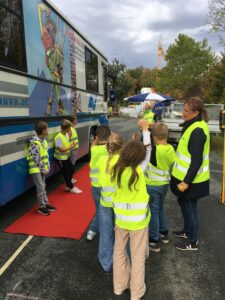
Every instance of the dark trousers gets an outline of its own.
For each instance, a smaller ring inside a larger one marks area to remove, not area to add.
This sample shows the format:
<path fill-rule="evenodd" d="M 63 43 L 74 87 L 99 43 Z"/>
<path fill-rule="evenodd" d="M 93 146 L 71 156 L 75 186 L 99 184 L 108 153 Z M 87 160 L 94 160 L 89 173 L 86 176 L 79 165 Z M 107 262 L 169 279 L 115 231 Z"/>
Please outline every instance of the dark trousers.
<path fill-rule="evenodd" d="M 73 173 L 73 166 L 70 159 L 69 158 L 66 160 L 57 160 L 57 163 L 62 173 L 67 187 L 71 189 L 73 188 L 73 185 L 71 181 Z"/>
<path fill-rule="evenodd" d="M 199 219 L 199 216 L 197 204 L 198 199 L 187 200 L 181 199 L 183 198 L 178 198 L 178 202 L 181 208 L 182 213 L 184 222 L 184 225 L 183 230 L 191 240 L 191 242 L 196 242 L 198 239 Z"/>

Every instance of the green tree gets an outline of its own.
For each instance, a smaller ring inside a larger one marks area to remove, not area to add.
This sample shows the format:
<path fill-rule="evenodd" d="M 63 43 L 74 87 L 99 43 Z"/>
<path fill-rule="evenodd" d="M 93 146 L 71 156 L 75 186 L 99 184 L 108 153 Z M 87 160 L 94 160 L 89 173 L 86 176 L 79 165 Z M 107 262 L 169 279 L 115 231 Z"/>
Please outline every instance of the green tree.
<path fill-rule="evenodd" d="M 225 54 L 224 54 L 220 62 L 218 63 L 210 69 L 205 79 L 205 87 L 203 96 L 203 100 L 206 102 L 211 103 L 225 103 Z"/>
<path fill-rule="evenodd" d="M 225 1 L 223 0 L 209 0 L 209 14 L 207 20 L 207 24 L 210 25 L 211 29 L 211 31 L 215 32 L 219 32 L 224 34 L 225 30 Z M 224 37 L 220 36 L 220 41 L 223 46 L 225 46 L 225 41 Z"/>
<path fill-rule="evenodd" d="M 170 45 L 165 56 L 165 59 L 167 63 L 167 66 L 161 70 L 160 77 L 158 84 L 158 89 L 162 91 L 168 91 L 175 97 L 180 98 L 184 98 L 185 96 L 191 89 L 196 90 L 199 85 L 201 85 L 202 80 L 201 79 L 204 75 L 211 65 L 215 64 L 216 60 L 215 55 L 211 52 L 211 48 L 209 47 L 206 39 L 200 42 L 196 42 L 193 38 L 183 34 L 179 34 L 177 40 L 176 38 L 175 43 Z"/>
<path fill-rule="evenodd" d="M 108 76 L 110 80 L 111 84 L 111 88 L 115 90 L 117 99 L 115 105 L 117 104 L 121 104 L 123 100 L 123 98 L 127 97 L 128 93 L 131 88 L 132 84 L 131 82 L 127 80 L 126 75 L 126 65 L 122 63 L 120 63 L 118 59 L 114 58 L 114 59 L 110 65 L 109 63 L 108 70 Z"/>

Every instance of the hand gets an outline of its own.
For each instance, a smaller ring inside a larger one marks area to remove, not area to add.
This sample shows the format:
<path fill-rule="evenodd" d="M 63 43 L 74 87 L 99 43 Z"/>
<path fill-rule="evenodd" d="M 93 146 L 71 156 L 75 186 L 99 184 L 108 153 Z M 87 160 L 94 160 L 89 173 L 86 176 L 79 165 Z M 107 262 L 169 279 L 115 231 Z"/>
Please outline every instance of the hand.
<path fill-rule="evenodd" d="M 47 170 L 43 170 L 40 172 L 44 175 L 47 175 L 48 173 L 48 171 Z"/>
<path fill-rule="evenodd" d="M 147 120 L 143 119 L 140 119 L 138 122 L 138 128 L 139 126 L 140 130 L 145 131 L 147 131 L 149 126 Z"/>
<path fill-rule="evenodd" d="M 183 182 L 182 182 L 178 184 L 177 187 L 180 192 L 183 192 L 188 189 L 189 185 L 187 183 Z"/>

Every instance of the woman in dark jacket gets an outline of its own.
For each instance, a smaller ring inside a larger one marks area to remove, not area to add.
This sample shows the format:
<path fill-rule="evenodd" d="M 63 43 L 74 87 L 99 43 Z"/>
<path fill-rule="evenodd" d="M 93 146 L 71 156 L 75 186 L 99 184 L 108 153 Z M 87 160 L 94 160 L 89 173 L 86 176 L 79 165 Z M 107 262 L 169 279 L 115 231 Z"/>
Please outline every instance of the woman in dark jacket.
<path fill-rule="evenodd" d="M 198 199 L 208 195 L 209 193 L 209 155 L 210 139 L 208 127 L 206 123 L 208 120 L 208 116 L 207 112 L 204 108 L 204 104 L 201 99 L 193 97 L 184 102 L 183 117 L 184 120 L 181 138 L 179 142 L 176 154 L 176 159 L 173 167 L 171 181 L 171 190 L 178 198 L 178 202 L 181 208 L 184 222 L 184 226 L 182 230 L 173 232 L 174 235 L 183 239 L 184 243 L 176 244 L 175 247 L 180 250 L 198 250 L 198 239 L 199 217 L 197 205 Z"/>

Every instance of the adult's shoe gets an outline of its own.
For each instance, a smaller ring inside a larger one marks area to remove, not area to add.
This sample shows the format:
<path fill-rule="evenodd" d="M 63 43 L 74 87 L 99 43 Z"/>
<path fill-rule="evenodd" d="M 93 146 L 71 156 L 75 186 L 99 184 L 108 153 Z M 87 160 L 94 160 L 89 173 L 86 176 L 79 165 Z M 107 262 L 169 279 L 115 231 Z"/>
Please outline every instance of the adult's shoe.
<path fill-rule="evenodd" d="M 186 251 L 197 251 L 198 249 L 198 241 L 194 242 L 190 242 L 185 244 L 175 244 L 175 248 L 179 250 Z"/>

